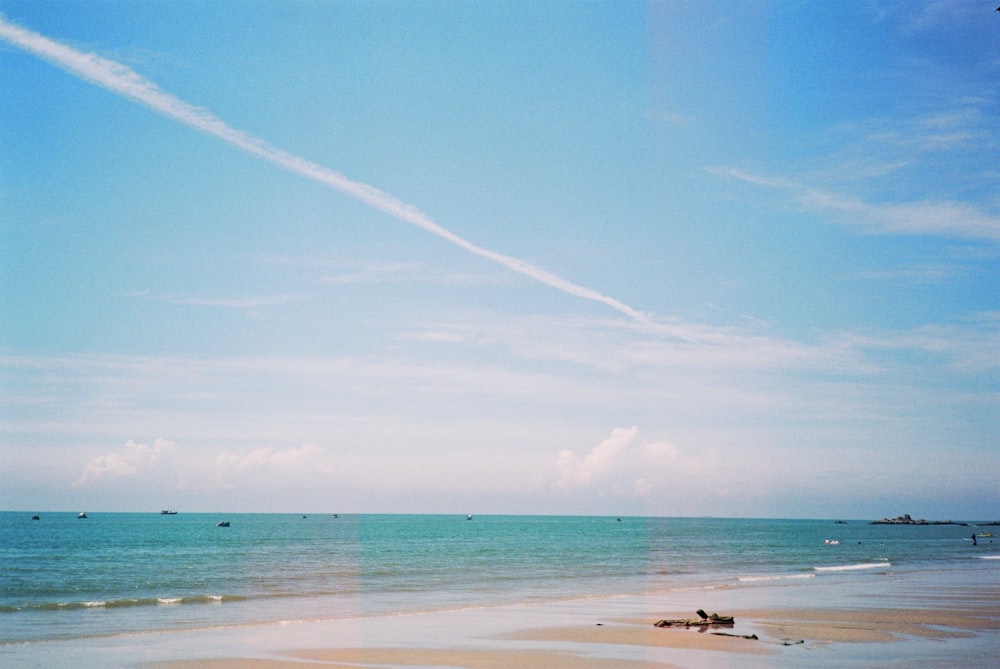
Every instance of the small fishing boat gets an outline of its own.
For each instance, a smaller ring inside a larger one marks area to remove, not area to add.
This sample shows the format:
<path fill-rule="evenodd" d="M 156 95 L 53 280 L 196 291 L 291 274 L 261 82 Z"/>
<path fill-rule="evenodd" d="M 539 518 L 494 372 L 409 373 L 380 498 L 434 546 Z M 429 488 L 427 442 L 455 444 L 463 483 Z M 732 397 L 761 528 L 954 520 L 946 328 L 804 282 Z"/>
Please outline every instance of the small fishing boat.
<path fill-rule="evenodd" d="M 221 521 L 216 524 L 217 527 L 230 527 L 230 521 Z"/>
<path fill-rule="evenodd" d="M 172 510 L 166 509 L 168 510 L 161 510 L 160 514 L 163 515 L 176 515 L 178 512 L 176 510 Z"/>
<path fill-rule="evenodd" d="M 85 519 L 88 517 L 87 516 L 86 512 L 80 512 L 77 517 L 79 519 Z"/>

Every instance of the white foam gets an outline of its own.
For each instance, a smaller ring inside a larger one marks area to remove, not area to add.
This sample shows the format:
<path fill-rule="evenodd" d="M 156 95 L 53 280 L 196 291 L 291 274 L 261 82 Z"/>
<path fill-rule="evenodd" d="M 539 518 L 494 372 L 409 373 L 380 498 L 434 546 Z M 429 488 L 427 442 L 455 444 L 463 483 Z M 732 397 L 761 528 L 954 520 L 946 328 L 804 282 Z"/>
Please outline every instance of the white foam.
<path fill-rule="evenodd" d="M 874 569 L 891 567 L 891 563 L 887 561 L 881 561 L 883 562 L 869 563 L 864 563 L 848 565 L 830 566 L 816 566 L 812 568 L 816 571 L 829 572 L 849 571 Z"/>
<path fill-rule="evenodd" d="M 168 605 L 178 604 L 182 602 L 182 598 L 157 598 L 157 602 L 161 604 Z"/>
<path fill-rule="evenodd" d="M 739 577 L 736 579 L 740 582 L 757 582 L 772 581 L 794 579 L 804 579 L 815 578 L 815 574 L 811 573 L 806 574 L 795 574 L 781 575 L 759 576 L 751 576 Z"/>

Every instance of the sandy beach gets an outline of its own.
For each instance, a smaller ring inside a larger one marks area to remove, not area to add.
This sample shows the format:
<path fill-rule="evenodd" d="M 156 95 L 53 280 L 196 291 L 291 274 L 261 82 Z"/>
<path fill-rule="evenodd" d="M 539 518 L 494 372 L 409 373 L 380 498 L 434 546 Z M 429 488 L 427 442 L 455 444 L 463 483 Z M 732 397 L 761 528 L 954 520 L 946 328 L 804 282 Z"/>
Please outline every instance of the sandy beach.
<path fill-rule="evenodd" d="M 902 666 L 916 658 L 925 658 L 928 666 L 946 666 L 937 655 L 968 667 L 990 667 L 989 651 L 1000 637 L 1000 610 L 991 592 L 960 605 L 934 609 L 904 608 L 788 608 L 728 610 L 719 612 L 736 617 L 733 627 L 659 628 L 653 625 L 660 618 L 697 618 L 691 611 L 651 612 L 642 608 L 649 603 L 642 598 L 609 599 L 565 604 L 420 614 L 370 622 L 341 635 L 330 622 L 326 646 L 310 632 L 309 647 L 272 647 L 271 651 L 142 664 L 147 669 L 300 669 L 304 667 L 460 667 L 470 669 L 534 668 L 569 669 L 643 669 L 652 667 L 690 669 L 725 666 L 756 667 L 834 666 Z M 590 611 L 612 615 L 596 622 Z M 280 633 L 265 643 L 281 643 Z M 635 606 L 635 616 L 620 615 Z M 556 620 L 557 624 L 544 625 L 546 618 Z M 363 636 L 371 643 L 355 643 Z"/>

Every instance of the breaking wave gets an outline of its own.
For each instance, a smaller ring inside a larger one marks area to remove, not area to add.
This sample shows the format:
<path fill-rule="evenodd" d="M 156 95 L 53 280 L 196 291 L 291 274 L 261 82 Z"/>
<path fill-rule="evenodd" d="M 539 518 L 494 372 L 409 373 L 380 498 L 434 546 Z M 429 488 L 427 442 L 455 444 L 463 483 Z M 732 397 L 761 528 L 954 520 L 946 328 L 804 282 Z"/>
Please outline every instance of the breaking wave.
<path fill-rule="evenodd" d="M 742 582 L 766 582 L 797 579 L 806 579 L 815 578 L 815 573 L 806 573 L 804 574 L 768 575 L 742 576 L 737 578 L 737 581 Z"/>
<path fill-rule="evenodd" d="M 892 566 L 890 562 L 886 561 L 854 564 L 848 565 L 826 566 L 816 566 L 812 568 L 818 572 L 833 572 L 850 571 L 874 569 L 887 568 Z"/>
<path fill-rule="evenodd" d="M 0 611 L 11 613 L 18 611 L 36 610 L 41 611 L 57 611 L 91 609 L 116 609 L 134 607 L 174 605 L 208 604 L 238 601 L 244 601 L 246 597 L 214 594 L 183 597 L 130 598 L 114 600 L 97 600 L 66 602 L 48 602 L 22 606 L 5 606 Z"/>

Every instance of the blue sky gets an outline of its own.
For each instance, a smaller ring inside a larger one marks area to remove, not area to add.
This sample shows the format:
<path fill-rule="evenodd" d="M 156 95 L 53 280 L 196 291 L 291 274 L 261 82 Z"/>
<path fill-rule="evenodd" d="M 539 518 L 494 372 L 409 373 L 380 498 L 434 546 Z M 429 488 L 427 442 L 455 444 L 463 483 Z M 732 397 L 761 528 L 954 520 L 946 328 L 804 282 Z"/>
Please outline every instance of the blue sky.
<path fill-rule="evenodd" d="M 929 518 L 1000 518 L 1000 387 L 1000 15 L 984 2 L 509 2 L 0 2 L 0 509 L 631 514 L 869 518 L 906 513 Z"/>

